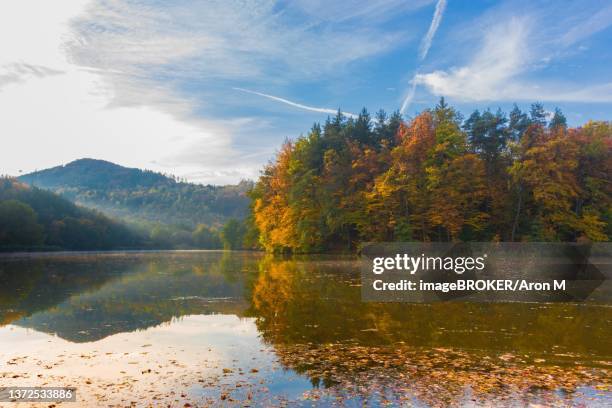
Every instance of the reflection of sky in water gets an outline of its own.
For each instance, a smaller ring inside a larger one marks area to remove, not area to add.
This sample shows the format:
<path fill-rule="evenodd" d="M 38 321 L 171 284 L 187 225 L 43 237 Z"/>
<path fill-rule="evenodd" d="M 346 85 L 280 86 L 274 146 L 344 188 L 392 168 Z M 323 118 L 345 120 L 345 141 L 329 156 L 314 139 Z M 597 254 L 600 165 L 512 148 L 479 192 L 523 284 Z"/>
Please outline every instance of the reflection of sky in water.
<path fill-rule="evenodd" d="M 0 328 L 0 371 L 23 372 L 30 373 L 29 378 L 20 380 L 20 385 L 36 385 L 37 373 L 52 374 L 59 377 L 66 377 L 66 385 L 75 384 L 69 380 L 82 375 L 94 383 L 118 380 L 127 376 L 146 377 L 142 372 L 149 369 L 162 371 L 161 377 L 153 382 L 157 390 L 172 389 L 175 379 L 192 381 L 190 392 L 194 396 L 203 395 L 218 396 L 219 388 L 198 386 L 198 380 L 216 377 L 224 367 L 233 371 L 220 378 L 221 384 L 229 385 L 242 379 L 265 379 L 265 385 L 272 393 L 287 399 L 297 399 L 312 386 L 307 379 L 280 367 L 270 346 L 263 344 L 252 318 L 239 318 L 233 315 L 214 314 L 185 316 L 144 330 L 116 334 L 93 342 L 75 343 L 64 340 L 59 337 L 12 325 Z M 57 362 L 62 362 L 51 368 L 44 368 Z M 18 360 L 18 364 L 7 364 L 14 359 Z M 250 373 L 255 368 L 258 373 Z M 177 364 L 167 363 L 175 360 Z"/>
<path fill-rule="evenodd" d="M 230 315 L 196 315 L 182 317 L 145 330 L 116 334 L 94 342 L 74 343 L 55 336 L 11 325 L 0 328 L 0 349 L 3 355 L 37 355 L 43 359 L 44 354 L 97 352 L 97 354 L 110 351 L 126 356 L 118 361 L 134 358 L 144 360 L 139 353 L 146 349 L 147 355 L 160 351 L 174 350 L 178 357 L 187 357 L 186 362 L 193 361 L 203 356 L 210 361 L 230 361 L 235 358 L 246 360 L 247 356 L 252 355 L 265 348 L 259 341 L 257 330 L 252 319 L 240 318 Z M 245 351 L 237 354 L 235 350 Z"/>

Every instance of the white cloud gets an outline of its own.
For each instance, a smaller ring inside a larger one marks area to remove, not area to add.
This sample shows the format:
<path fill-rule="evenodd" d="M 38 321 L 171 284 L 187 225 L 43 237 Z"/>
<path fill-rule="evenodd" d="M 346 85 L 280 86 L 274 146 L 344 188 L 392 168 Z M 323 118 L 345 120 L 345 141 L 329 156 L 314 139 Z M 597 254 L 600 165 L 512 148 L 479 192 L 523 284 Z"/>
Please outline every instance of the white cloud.
<path fill-rule="evenodd" d="M 432 94 L 450 97 L 456 100 L 465 101 L 524 100 L 590 102 L 612 102 L 612 93 L 603 91 L 609 88 L 609 84 L 591 86 L 547 79 L 540 79 L 533 83 L 525 78 L 529 72 L 550 62 L 550 57 L 542 54 L 541 49 L 532 45 L 537 37 L 534 32 L 534 23 L 528 18 L 511 17 L 503 24 L 498 23 L 486 29 L 481 47 L 466 65 L 445 70 L 437 70 L 416 75 L 414 79 L 417 85 L 424 85 Z"/>
<path fill-rule="evenodd" d="M 444 41 L 446 61 L 437 61 L 438 66 L 444 63 L 444 68 L 430 68 L 416 77 L 417 85 L 423 85 L 431 94 L 447 96 L 459 101 L 546 101 L 557 102 L 604 103 L 612 101 L 612 93 L 605 91 L 610 88 L 611 78 L 596 72 L 594 61 L 605 60 L 605 54 L 578 52 L 598 48 L 604 36 L 593 37 L 612 26 L 612 6 L 598 2 L 568 3 L 564 8 L 552 8 L 546 3 L 525 1 L 518 5 L 514 2 L 503 2 L 484 11 L 478 18 L 468 20 L 453 27 L 453 35 Z M 588 68 L 583 64 L 591 64 L 593 69 Z M 587 74 L 594 71 L 594 77 Z"/>
<path fill-rule="evenodd" d="M 126 73 L 171 74 L 186 78 L 195 77 L 199 80 L 212 79 L 283 79 L 310 78 L 340 70 L 348 63 L 387 51 L 406 39 L 401 32 L 390 32 L 370 23 L 349 26 L 321 22 L 315 23 L 294 15 L 289 10 L 279 11 L 277 0 L 212 0 L 200 3 L 158 3 L 152 8 L 145 2 L 131 3 L 120 0 L 100 0 L 90 4 L 85 14 L 73 23 L 77 36 L 69 44 L 69 50 L 75 61 L 81 65 L 99 68 L 111 68 Z"/>
<path fill-rule="evenodd" d="M 529 27 L 527 20 L 523 19 L 513 18 L 507 22 L 493 27 L 485 36 L 483 46 L 468 65 L 446 71 L 439 70 L 429 73 L 416 75 L 415 82 L 426 86 L 432 93 L 465 100 L 492 100 L 500 97 L 500 89 L 502 94 L 508 92 L 508 86 L 512 86 L 511 78 L 524 71 L 528 62 L 528 58 L 526 44 L 528 39 Z"/>

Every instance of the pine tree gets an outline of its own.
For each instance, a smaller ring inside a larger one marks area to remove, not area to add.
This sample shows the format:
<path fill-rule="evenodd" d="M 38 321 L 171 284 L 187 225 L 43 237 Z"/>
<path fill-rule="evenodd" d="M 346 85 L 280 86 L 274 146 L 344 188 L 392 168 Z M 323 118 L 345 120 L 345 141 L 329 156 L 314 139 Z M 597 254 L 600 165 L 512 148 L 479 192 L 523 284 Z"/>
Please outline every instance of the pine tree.
<path fill-rule="evenodd" d="M 537 125 L 546 126 L 546 112 L 543 105 L 539 102 L 531 105 L 530 114 L 530 119 L 531 123 Z"/>
<path fill-rule="evenodd" d="M 559 108 L 555 108 L 554 114 L 549 124 L 549 128 L 552 129 L 567 129 L 567 121 L 561 110 Z"/>

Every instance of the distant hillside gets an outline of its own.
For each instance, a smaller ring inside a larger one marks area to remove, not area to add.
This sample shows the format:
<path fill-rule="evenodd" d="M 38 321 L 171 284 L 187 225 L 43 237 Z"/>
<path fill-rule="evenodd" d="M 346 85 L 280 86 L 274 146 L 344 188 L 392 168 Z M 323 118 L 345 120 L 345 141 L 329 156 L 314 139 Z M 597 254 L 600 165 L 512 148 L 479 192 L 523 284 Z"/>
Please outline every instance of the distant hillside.
<path fill-rule="evenodd" d="M 253 185 L 249 182 L 242 182 L 238 185 L 220 186 L 202 185 L 182 182 L 162 174 L 150 171 L 124 167 L 107 161 L 90 159 L 80 159 L 65 165 L 39 171 L 24 175 L 19 178 L 24 183 L 53 191 L 76 203 L 99 210 L 109 215 L 131 221 L 177 225 L 193 228 L 199 224 L 218 227 L 231 218 L 243 218 L 246 214 L 249 201 L 245 194 Z"/>
<path fill-rule="evenodd" d="M 54 193 L 29 186 L 11 178 L 0 178 L 0 249 L 5 250 L 56 248 L 75 250 L 89 250 L 143 247 L 146 243 L 142 236 L 133 232 L 122 224 L 112 220 L 98 212 L 80 207 Z"/>

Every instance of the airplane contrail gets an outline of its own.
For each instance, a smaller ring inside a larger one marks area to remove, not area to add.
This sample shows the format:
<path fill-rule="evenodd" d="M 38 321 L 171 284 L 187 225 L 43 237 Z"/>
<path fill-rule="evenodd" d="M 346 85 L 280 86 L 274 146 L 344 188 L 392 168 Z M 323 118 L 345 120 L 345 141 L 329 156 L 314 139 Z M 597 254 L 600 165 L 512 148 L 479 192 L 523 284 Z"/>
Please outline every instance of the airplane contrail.
<path fill-rule="evenodd" d="M 237 87 L 233 87 L 232 89 L 243 92 L 263 97 L 283 103 L 298 108 L 310 111 L 331 114 L 335 114 L 339 111 L 333 109 L 314 107 L 305 105 L 272 95 Z M 341 111 L 342 114 L 348 117 L 355 118 L 359 117 L 356 114 L 348 112 Z"/>
<path fill-rule="evenodd" d="M 422 61 L 427 55 L 432 43 L 433 39 L 440 24 L 445 10 L 447 1 L 445 0 L 438 0 L 430 26 L 426 34 L 422 40 L 419 51 L 419 61 Z M 406 110 L 411 104 L 415 94 L 417 82 L 418 68 L 411 81 L 410 89 L 409 89 L 400 109 L 400 113 L 404 114 Z"/>
<path fill-rule="evenodd" d="M 432 20 L 429 28 L 426 34 L 421 43 L 419 53 L 419 57 L 421 61 L 426 57 L 429 50 L 431 46 L 433 39 L 442 19 L 442 17 L 446 7 L 446 0 L 438 0 Z"/>
<path fill-rule="evenodd" d="M 400 112 L 402 115 L 411 103 L 414 97 L 416 88 L 416 74 L 415 76 L 411 82 L 411 86 L 406 96 L 400 109 Z"/>

